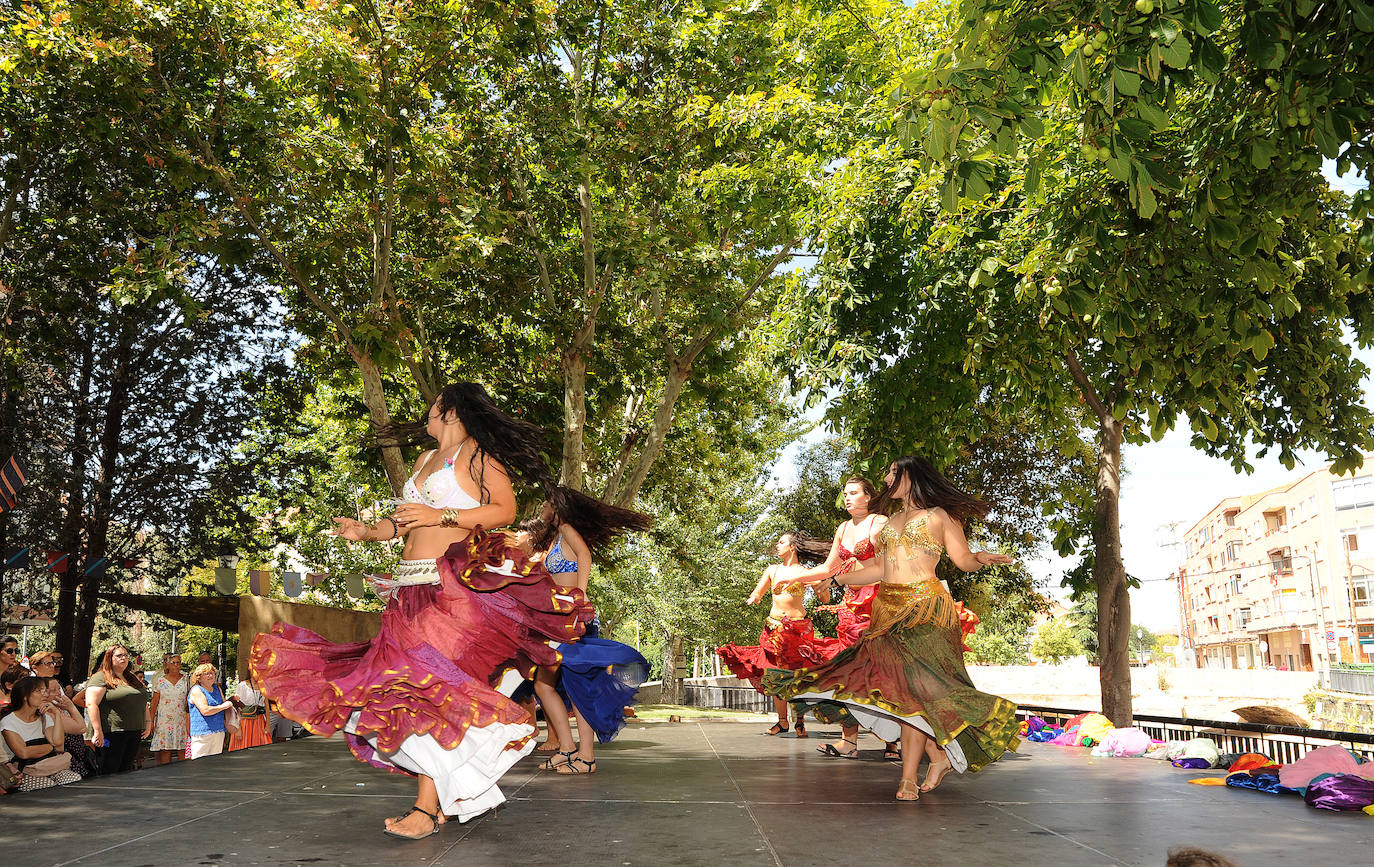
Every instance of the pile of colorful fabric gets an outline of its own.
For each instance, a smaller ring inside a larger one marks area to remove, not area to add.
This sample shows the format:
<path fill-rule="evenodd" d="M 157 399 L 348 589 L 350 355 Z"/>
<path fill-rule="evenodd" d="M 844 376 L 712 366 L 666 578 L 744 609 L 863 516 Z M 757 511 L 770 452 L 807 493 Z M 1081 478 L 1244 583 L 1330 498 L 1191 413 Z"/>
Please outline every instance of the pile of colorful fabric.
<path fill-rule="evenodd" d="M 1030 716 L 1021 723 L 1021 735 L 1025 741 L 1092 748 L 1092 755 L 1102 757 L 1143 757 L 1172 762 L 1173 766 L 1189 770 L 1226 769 L 1226 776 L 1200 777 L 1188 781 L 1198 785 L 1250 789 L 1271 794 L 1291 794 L 1301 796 L 1310 807 L 1338 811 L 1362 811 L 1374 817 L 1374 761 L 1365 762 L 1347 748 L 1333 745 L 1315 748 L 1297 761 L 1284 766 L 1259 753 L 1223 753 L 1213 739 L 1203 737 L 1165 742 L 1155 740 L 1138 728 L 1116 728 L 1101 713 L 1084 713 L 1067 720 L 1062 727 L 1051 725 L 1039 716 Z"/>

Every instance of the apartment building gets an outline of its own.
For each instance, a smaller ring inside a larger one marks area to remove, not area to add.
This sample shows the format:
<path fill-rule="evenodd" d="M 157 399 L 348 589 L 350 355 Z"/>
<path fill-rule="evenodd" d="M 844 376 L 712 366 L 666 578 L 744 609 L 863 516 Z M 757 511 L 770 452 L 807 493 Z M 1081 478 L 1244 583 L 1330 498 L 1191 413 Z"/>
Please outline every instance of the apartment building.
<path fill-rule="evenodd" d="M 1354 476 L 1332 476 L 1328 467 L 1262 493 L 1224 498 L 1188 530 L 1184 539 L 1185 561 L 1179 573 L 1182 643 L 1201 667 L 1313 670 L 1338 662 L 1374 662 L 1374 461 L 1368 461 Z"/>

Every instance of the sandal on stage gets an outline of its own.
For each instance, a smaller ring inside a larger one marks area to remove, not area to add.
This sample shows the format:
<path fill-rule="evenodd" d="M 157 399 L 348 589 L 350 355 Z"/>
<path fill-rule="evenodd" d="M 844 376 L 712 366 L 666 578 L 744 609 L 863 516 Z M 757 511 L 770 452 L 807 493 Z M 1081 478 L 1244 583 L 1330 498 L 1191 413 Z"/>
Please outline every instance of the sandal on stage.
<path fill-rule="evenodd" d="M 421 809 L 417 806 L 412 806 L 399 816 L 389 817 L 386 821 L 394 824 L 402 821 L 413 813 Z M 446 824 L 448 817 L 446 814 L 440 813 L 438 817 L 438 823 L 441 825 Z"/>
<path fill-rule="evenodd" d="M 928 767 L 925 779 L 919 788 L 922 793 L 927 793 L 933 791 L 938 788 L 943 779 L 952 768 L 952 764 L 948 760 L 938 765 L 933 764 Z"/>
<path fill-rule="evenodd" d="M 564 752 L 558 751 L 540 764 L 539 769 L 555 771 L 562 767 L 569 765 L 576 758 L 576 750 Z M 556 761 L 558 756 L 564 757 L 564 761 Z"/>
<path fill-rule="evenodd" d="M 594 774 L 596 771 L 596 760 L 585 761 L 579 757 L 574 757 L 568 763 L 557 766 L 556 773 L 563 775 L 575 775 Z M 578 763 L 586 767 L 584 768 L 578 768 Z"/>
<path fill-rule="evenodd" d="M 848 739 L 842 738 L 842 742 L 853 744 L 854 748 L 844 751 L 839 750 L 831 743 L 825 744 L 823 748 L 818 748 L 817 751 L 828 757 L 834 757 L 850 759 L 857 759 L 859 752 L 857 748 L 857 743 Z"/>
<path fill-rule="evenodd" d="M 799 718 L 794 725 L 795 738 L 807 738 L 809 735 L 805 728 L 804 721 Z"/>
<path fill-rule="evenodd" d="M 902 757 L 901 751 L 895 742 L 886 743 L 882 758 L 887 761 L 900 761 Z"/>
<path fill-rule="evenodd" d="M 769 729 L 764 733 L 770 735 L 775 735 L 787 732 L 789 728 L 788 724 L 783 722 L 777 722 Z"/>
<path fill-rule="evenodd" d="M 896 794 L 896 800 L 913 802 L 919 800 L 920 793 L 915 781 L 907 779 L 902 779 Z"/>
<path fill-rule="evenodd" d="M 440 825 L 437 813 L 431 813 L 417 806 L 414 806 L 404 814 L 402 818 L 415 812 L 419 812 L 430 818 L 432 823 L 432 828 L 428 831 L 413 835 L 403 833 L 389 829 L 384 829 L 384 834 L 402 839 L 413 840 L 423 839 L 439 833 Z"/>

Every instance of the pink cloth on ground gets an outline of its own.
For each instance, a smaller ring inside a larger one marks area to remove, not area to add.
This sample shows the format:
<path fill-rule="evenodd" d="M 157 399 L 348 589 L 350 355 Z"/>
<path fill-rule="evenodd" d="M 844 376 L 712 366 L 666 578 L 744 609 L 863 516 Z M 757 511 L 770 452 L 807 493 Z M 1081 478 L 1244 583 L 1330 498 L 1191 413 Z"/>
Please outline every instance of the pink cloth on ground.
<path fill-rule="evenodd" d="M 1350 774 L 1374 780 L 1374 763 L 1361 764 L 1347 748 L 1334 745 L 1315 748 L 1296 761 L 1285 765 L 1279 770 L 1279 781 L 1281 785 L 1291 788 L 1306 788 L 1315 777 L 1324 774 Z"/>
<path fill-rule="evenodd" d="M 1136 757 L 1144 755 L 1149 749 L 1153 743 L 1152 739 L 1141 729 L 1133 727 L 1114 729 L 1106 735 L 1099 748 L 1102 753 L 1107 753 L 1119 757 Z"/>

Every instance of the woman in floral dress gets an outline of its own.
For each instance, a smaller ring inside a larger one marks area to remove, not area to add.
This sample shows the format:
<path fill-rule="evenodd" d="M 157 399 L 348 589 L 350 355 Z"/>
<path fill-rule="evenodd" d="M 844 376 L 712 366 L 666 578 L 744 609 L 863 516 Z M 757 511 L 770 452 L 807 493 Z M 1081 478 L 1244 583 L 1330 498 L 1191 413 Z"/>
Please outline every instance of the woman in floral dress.
<path fill-rule="evenodd" d="M 180 760 L 183 756 L 188 742 L 189 718 L 187 707 L 187 694 L 189 679 L 181 672 L 181 658 L 173 654 L 165 654 L 163 664 L 163 672 L 155 681 L 152 688 L 152 706 L 153 728 L 151 749 L 156 752 L 158 765 Z"/>

